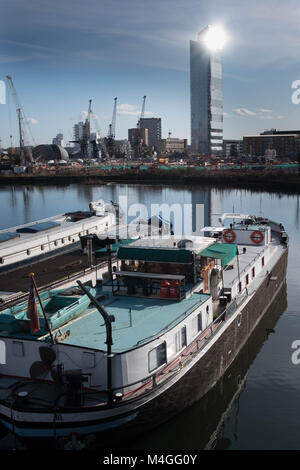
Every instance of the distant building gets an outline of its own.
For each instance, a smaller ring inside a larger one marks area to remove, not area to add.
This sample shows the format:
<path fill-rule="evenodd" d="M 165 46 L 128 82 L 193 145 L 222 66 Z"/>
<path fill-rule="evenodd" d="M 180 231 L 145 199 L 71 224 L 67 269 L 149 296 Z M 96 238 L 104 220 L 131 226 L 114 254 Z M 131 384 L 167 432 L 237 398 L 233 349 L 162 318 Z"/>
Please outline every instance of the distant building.
<path fill-rule="evenodd" d="M 170 152 L 175 153 L 173 152 L 183 153 L 187 153 L 188 146 L 187 143 L 187 139 L 172 138 L 170 137 L 166 139 L 161 139 L 159 143 L 158 148 L 161 152 Z"/>
<path fill-rule="evenodd" d="M 73 129 L 74 133 L 74 140 L 77 141 L 81 140 L 90 136 L 90 131 L 88 122 L 77 122 L 79 123 L 75 124 Z"/>
<path fill-rule="evenodd" d="M 140 128 L 148 129 L 148 146 L 153 147 L 157 148 L 160 140 L 161 140 L 161 118 L 144 118 L 140 119 L 138 124 Z"/>
<path fill-rule="evenodd" d="M 223 155 L 227 157 L 234 156 L 239 156 L 243 155 L 244 151 L 243 150 L 243 140 L 225 139 L 223 141 Z"/>
<path fill-rule="evenodd" d="M 270 155 L 272 150 L 274 155 L 281 156 L 293 156 L 300 151 L 300 130 L 292 131 L 278 131 L 274 128 L 269 131 L 265 131 L 258 135 L 243 136 L 244 152 L 247 155 L 261 156 Z"/>
<path fill-rule="evenodd" d="M 43 144 L 37 146 L 33 148 L 33 152 L 32 150 L 34 160 L 38 161 L 41 160 L 63 160 L 67 161 L 69 158 L 68 152 L 63 148 L 60 146 L 54 144 L 50 145 L 43 145 Z"/>
<path fill-rule="evenodd" d="M 221 55 L 219 50 L 210 50 L 205 43 L 205 38 L 211 27 L 212 26 L 208 26 L 199 33 L 196 41 L 190 41 L 190 86 L 191 108 L 191 148 L 192 152 L 208 156 L 222 154 L 223 150 L 223 105 L 222 82 L 222 70 Z"/>
<path fill-rule="evenodd" d="M 138 143 L 142 143 L 142 145 L 147 146 L 149 145 L 148 136 L 148 129 L 146 128 L 131 128 L 133 129 L 128 129 L 128 139 L 132 147 L 133 147 L 140 144 Z"/>
<path fill-rule="evenodd" d="M 58 133 L 55 138 L 52 139 L 52 143 L 53 145 L 57 145 L 63 147 L 64 147 L 64 142 L 63 135 L 62 133 Z"/>

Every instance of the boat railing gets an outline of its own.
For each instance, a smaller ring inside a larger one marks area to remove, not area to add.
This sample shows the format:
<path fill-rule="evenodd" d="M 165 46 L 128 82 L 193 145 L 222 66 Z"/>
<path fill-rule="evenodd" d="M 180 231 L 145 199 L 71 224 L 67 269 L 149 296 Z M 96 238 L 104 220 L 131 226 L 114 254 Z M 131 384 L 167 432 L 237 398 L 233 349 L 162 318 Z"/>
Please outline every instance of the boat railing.
<path fill-rule="evenodd" d="M 231 286 L 239 279 L 239 275 L 240 275 L 241 275 L 249 270 L 249 265 L 246 265 L 244 269 L 240 271 L 240 273 L 228 284 Z M 254 259 L 253 259 L 251 263 L 250 268 L 252 267 L 254 262 L 263 254 L 267 247 L 268 246 L 264 246 L 256 255 Z"/>
<path fill-rule="evenodd" d="M 198 307 L 198 304 L 195 308 L 195 306 L 190 307 L 178 316 L 175 318 L 161 329 L 153 334 L 147 337 L 140 340 L 136 343 L 136 346 L 148 341 L 153 338 L 160 335 L 161 334 L 166 330 L 167 330 L 176 322 L 182 317 L 186 317 L 185 316 L 196 308 Z M 193 293 L 196 294 L 198 294 L 198 292 Z"/>
<path fill-rule="evenodd" d="M 172 378 L 177 373 L 211 341 L 219 330 L 218 324 L 225 324 L 233 314 L 236 309 L 241 305 L 248 296 L 248 292 L 247 288 L 245 288 L 218 317 L 206 328 L 199 333 L 199 334 L 181 355 L 176 358 L 169 364 L 165 364 L 153 373 L 143 378 L 131 383 L 113 388 L 110 392 L 114 397 L 121 393 L 121 400 L 115 400 L 116 404 L 120 402 L 130 400 L 150 392 L 156 387 Z M 90 390 L 82 392 L 85 396 L 101 392 L 98 390 L 93 391 Z M 102 390 L 102 393 L 109 395 L 109 391 L 108 390 Z M 106 404 L 103 402 L 102 406 Z"/>

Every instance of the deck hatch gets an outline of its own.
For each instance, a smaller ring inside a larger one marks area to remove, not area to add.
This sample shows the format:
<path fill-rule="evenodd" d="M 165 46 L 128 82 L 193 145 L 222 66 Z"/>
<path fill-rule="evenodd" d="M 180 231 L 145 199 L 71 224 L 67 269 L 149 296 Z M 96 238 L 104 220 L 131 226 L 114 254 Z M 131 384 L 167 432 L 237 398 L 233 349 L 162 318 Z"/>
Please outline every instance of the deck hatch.
<path fill-rule="evenodd" d="M 62 224 L 52 221 L 48 221 L 44 222 L 38 223 L 28 226 L 17 229 L 17 232 L 22 233 L 36 233 L 40 232 L 54 228 L 58 227 Z"/>
<path fill-rule="evenodd" d="M 3 242 L 16 238 L 20 237 L 20 235 L 18 233 L 14 232 L 5 232 L 0 234 L 0 243 Z"/>

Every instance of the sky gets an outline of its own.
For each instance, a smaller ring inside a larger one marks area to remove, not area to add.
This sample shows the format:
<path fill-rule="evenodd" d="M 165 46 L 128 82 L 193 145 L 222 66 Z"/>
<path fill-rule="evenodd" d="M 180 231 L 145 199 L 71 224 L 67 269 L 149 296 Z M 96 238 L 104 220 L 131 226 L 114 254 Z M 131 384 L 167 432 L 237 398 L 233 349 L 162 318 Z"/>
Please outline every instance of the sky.
<path fill-rule="evenodd" d="M 171 132 L 173 137 L 190 139 L 189 40 L 196 39 L 196 34 L 208 24 L 221 24 L 229 37 L 223 53 L 224 139 L 237 139 L 272 128 L 283 130 L 300 129 L 300 106 L 292 102 L 292 83 L 300 78 L 300 4 L 298 0 L 254 0 L 250 2 L 233 0 L 51 0 L 0 0 L 0 80 L 4 81 L 7 74 L 12 76 L 17 94 L 28 121 L 27 144 L 51 143 L 58 132 L 63 132 L 66 141 L 73 139 L 73 124 L 85 118 L 90 98 L 93 112 L 92 127 L 106 136 L 112 116 L 114 97 L 118 97 L 118 110 L 116 126 L 116 138 L 127 138 L 127 129 L 136 126 L 141 110 L 143 96 L 147 95 L 145 117 L 162 117 L 162 138 Z M 3 147 L 8 147 L 11 133 L 14 145 L 18 145 L 16 106 L 11 90 L 7 87 L 5 104 L 1 104 L 1 85 L 0 81 L 0 136 Z"/>

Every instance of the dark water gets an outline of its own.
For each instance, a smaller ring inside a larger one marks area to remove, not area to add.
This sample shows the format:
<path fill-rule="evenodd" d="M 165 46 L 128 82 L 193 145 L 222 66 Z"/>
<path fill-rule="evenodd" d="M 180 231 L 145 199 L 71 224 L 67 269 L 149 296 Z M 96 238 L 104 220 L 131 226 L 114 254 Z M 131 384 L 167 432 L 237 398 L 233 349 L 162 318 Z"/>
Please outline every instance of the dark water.
<path fill-rule="evenodd" d="M 129 445 L 133 449 L 201 449 L 206 447 L 236 449 L 300 449 L 300 366 L 293 365 L 291 360 L 292 350 L 291 345 L 294 340 L 300 339 L 300 326 L 299 303 L 300 286 L 299 277 L 300 271 L 299 196 L 290 196 L 235 190 L 222 191 L 212 190 L 203 191 L 192 187 L 174 187 L 117 185 L 95 186 L 74 185 L 66 187 L 14 188 L 0 188 L 1 217 L 0 228 L 8 227 L 57 214 L 61 212 L 87 208 L 89 201 L 102 198 L 106 201 L 118 200 L 119 195 L 127 195 L 130 204 L 140 202 L 148 206 L 153 203 L 183 204 L 198 203 L 206 203 L 206 213 L 237 212 L 261 215 L 280 221 L 288 232 L 290 237 L 290 245 L 286 288 L 279 292 L 266 321 L 261 324 L 221 382 L 202 400 L 172 420 L 149 433 L 141 436 Z"/>

